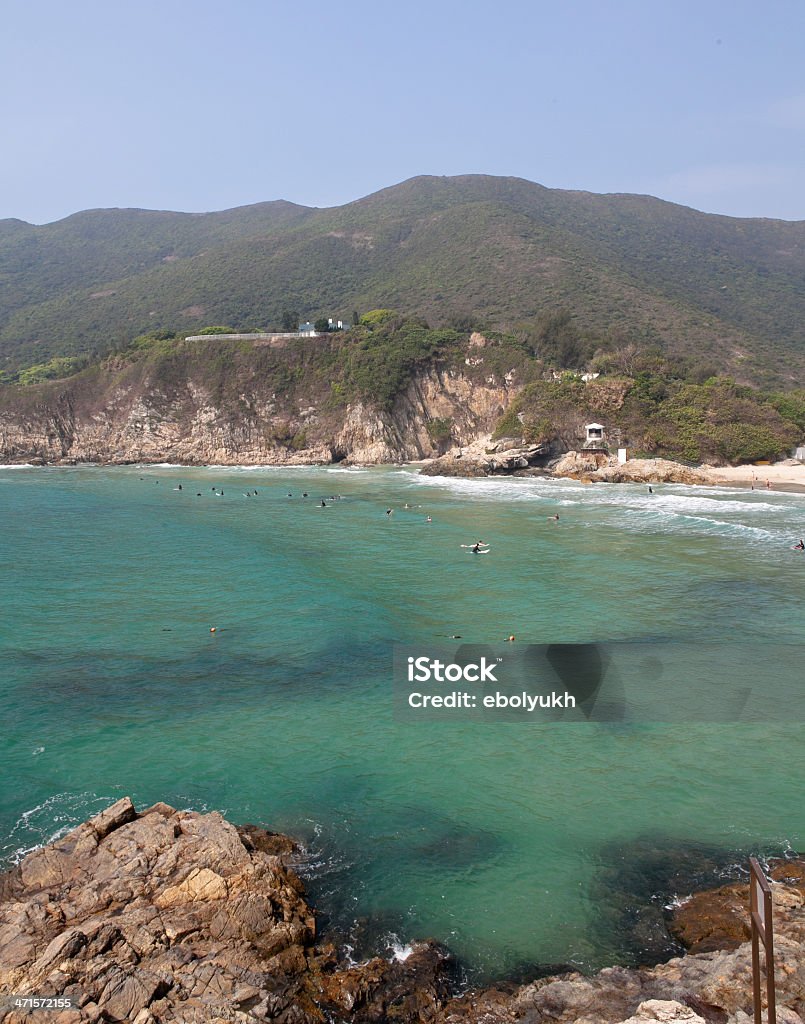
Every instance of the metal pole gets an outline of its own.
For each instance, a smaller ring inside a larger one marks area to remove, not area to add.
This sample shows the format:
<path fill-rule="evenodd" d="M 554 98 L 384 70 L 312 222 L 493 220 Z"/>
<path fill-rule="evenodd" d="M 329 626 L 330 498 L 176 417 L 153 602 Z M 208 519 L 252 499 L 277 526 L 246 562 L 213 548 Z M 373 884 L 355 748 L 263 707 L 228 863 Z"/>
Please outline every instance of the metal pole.
<path fill-rule="evenodd" d="M 765 947 L 766 957 L 767 1016 L 768 1024 L 776 1024 L 776 998 L 774 968 L 775 969 L 772 918 L 772 899 L 770 890 L 764 893 L 766 904 L 766 918 L 767 922 Z"/>
<path fill-rule="evenodd" d="M 766 967 L 767 1024 L 776 1024 L 776 1002 L 774 968 L 773 921 L 772 895 L 769 882 L 757 859 L 753 857 L 750 860 L 750 914 L 751 926 L 754 1020 L 755 1024 L 762 1024 L 762 1007 L 760 965 L 760 942 L 762 941 L 765 953 Z"/>

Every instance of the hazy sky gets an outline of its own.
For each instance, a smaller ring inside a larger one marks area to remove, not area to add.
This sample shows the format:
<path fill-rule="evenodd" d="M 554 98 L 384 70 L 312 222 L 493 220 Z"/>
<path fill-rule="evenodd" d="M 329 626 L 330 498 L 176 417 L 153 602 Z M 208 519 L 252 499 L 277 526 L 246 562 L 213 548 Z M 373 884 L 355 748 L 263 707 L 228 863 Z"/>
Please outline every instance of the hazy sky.
<path fill-rule="evenodd" d="M 400 0 L 282 0 L 127 0 L 2 0 L 0 215 L 41 223 L 92 207 L 135 207 L 203 211 L 280 198 L 315 206 L 338 205 L 415 175 L 478 173 L 520 176 L 556 188 L 648 193 L 711 212 L 805 220 L 805 0 L 486 0 Z"/>

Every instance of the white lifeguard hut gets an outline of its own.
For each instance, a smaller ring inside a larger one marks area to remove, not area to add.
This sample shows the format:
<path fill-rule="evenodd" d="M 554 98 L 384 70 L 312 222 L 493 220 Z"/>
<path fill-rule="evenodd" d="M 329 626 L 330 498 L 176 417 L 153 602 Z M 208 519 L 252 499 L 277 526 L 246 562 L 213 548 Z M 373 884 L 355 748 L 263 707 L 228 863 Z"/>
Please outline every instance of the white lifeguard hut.
<path fill-rule="evenodd" d="M 586 450 L 607 450 L 605 439 L 605 426 L 599 423 L 589 423 L 585 425 L 586 437 L 584 448 Z"/>

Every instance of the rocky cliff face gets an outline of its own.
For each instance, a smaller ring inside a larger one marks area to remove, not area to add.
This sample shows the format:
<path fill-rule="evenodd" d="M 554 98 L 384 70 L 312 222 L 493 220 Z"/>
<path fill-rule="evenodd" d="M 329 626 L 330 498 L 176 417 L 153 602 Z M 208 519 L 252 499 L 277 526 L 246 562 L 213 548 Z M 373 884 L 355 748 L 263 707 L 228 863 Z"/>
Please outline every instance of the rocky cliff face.
<path fill-rule="evenodd" d="M 309 402 L 288 401 L 282 394 L 266 393 L 258 381 L 246 381 L 235 406 L 222 404 L 209 389 L 189 379 L 169 392 L 145 381 L 134 384 L 115 380 L 112 370 L 88 380 L 67 381 L 61 388 L 51 386 L 26 388 L 25 401 L 0 405 L 0 462 L 50 464 L 160 462 L 233 465 L 325 464 L 345 460 L 358 463 L 385 463 L 417 460 L 439 455 L 446 441 L 466 445 L 480 433 L 490 432 L 518 388 L 494 379 L 480 386 L 456 371 L 433 367 L 415 376 L 388 411 L 380 411 L 361 401 L 333 410 L 320 394 L 312 393 Z"/>
<path fill-rule="evenodd" d="M 554 975 L 519 987 L 507 986 L 450 997 L 455 981 L 449 954 L 434 942 L 413 943 L 402 958 L 347 965 L 335 949 L 318 941 L 315 919 L 293 865 L 300 853 L 290 839 L 250 826 L 235 827 L 216 813 L 202 815 L 157 804 L 138 814 L 127 797 L 56 842 L 29 855 L 0 881 L 0 1019 L 10 1024 L 45 1019 L 63 1024 L 110 1021 L 154 1024 L 231 1021 L 248 1022 L 395 1024 L 601 1024 L 676 1021 L 698 1024 L 749 1024 L 751 1017 L 751 953 L 745 930 L 747 887 L 733 885 L 694 897 L 680 910 L 674 933 L 702 951 L 649 969 L 610 968 L 588 978 L 577 973 Z M 787 860 L 773 865 L 779 1023 L 802 1024 L 805 996 L 805 861 Z M 37 995 L 70 1001 L 57 1012 L 26 1009 L 24 998 Z"/>

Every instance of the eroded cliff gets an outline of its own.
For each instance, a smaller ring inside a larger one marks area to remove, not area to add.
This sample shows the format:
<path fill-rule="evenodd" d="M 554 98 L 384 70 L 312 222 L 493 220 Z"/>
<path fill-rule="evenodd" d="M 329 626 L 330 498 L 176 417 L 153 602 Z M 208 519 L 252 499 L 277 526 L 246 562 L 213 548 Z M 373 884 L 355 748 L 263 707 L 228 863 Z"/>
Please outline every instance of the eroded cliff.
<path fill-rule="evenodd" d="M 168 377 L 163 366 L 112 359 L 69 380 L 27 387 L 0 389 L 0 462 L 47 464 L 164 462 L 233 465 L 327 464 L 332 462 L 383 463 L 417 460 L 437 456 L 450 445 L 465 444 L 491 431 L 519 389 L 518 382 L 491 373 L 482 379 L 468 377 L 458 366 L 432 362 L 418 366 L 389 403 L 374 402 L 370 395 L 343 399 L 320 374 L 308 371 L 303 381 L 287 367 L 268 373 L 257 361 L 236 366 L 225 381 L 209 377 L 208 366 L 188 357 Z"/>

